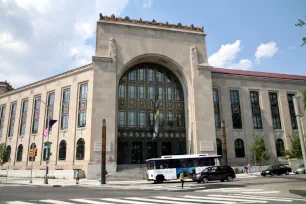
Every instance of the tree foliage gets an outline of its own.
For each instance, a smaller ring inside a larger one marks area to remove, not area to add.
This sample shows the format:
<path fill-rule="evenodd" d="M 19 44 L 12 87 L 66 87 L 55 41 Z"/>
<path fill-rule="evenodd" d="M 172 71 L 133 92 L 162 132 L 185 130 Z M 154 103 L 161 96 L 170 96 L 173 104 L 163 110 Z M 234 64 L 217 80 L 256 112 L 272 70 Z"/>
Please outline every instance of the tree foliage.
<path fill-rule="evenodd" d="M 295 25 L 295 26 L 302 27 L 305 25 L 305 21 L 304 21 L 300 19 L 297 20 L 300 21 L 296 24 Z M 300 46 L 302 46 L 306 45 L 306 37 L 304 37 L 302 38 L 303 44 Z"/>
<path fill-rule="evenodd" d="M 270 156 L 266 148 L 263 138 L 260 136 L 255 136 L 253 146 L 251 146 L 250 151 L 251 159 L 254 163 L 254 154 L 256 157 L 256 162 L 260 164 L 261 165 L 263 161 L 266 161 L 270 159 Z"/>
<path fill-rule="evenodd" d="M 294 158 L 301 159 L 303 158 L 302 153 L 300 139 L 298 135 L 291 137 L 292 148 L 291 151 L 285 150 L 287 151 L 284 151 L 283 155 L 286 156 L 288 155 L 290 158 Z"/>
<path fill-rule="evenodd" d="M 4 143 L 0 143 L 0 165 L 2 165 L 6 162 L 8 161 L 7 149 L 5 144 Z"/>

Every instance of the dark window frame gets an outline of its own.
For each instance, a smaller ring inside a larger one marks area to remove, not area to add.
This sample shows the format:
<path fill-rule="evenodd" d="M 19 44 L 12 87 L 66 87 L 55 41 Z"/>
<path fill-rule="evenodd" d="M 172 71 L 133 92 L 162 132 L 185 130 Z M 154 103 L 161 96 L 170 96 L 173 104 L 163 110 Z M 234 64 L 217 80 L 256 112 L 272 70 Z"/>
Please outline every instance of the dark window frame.
<path fill-rule="evenodd" d="M 76 156 L 76 160 L 84 160 L 85 158 L 85 140 L 82 138 L 81 138 L 77 141 Z"/>
<path fill-rule="evenodd" d="M 6 104 L 2 104 L 0 107 L 1 108 L 0 113 L 0 138 L 2 138 L 4 125 L 6 112 Z"/>
<path fill-rule="evenodd" d="M 282 129 L 282 122 L 281 122 L 279 106 L 278 99 L 278 93 L 276 92 L 270 91 L 269 93 L 269 97 L 271 112 L 272 121 L 273 125 L 273 129 Z"/>
<path fill-rule="evenodd" d="M 17 162 L 21 162 L 22 160 L 23 150 L 23 146 L 21 143 L 18 147 L 17 152 L 17 156 L 16 160 Z"/>
<path fill-rule="evenodd" d="M 259 91 L 250 91 L 250 97 L 252 112 L 253 124 L 253 128 L 256 129 L 263 129 L 261 113 L 260 102 L 259 95 Z"/>
<path fill-rule="evenodd" d="M 275 144 L 276 142 L 276 149 L 277 157 L 279 157 L 283 156 L 282 153 L 282 151 L 286 150 L 285 149 L 284 142 L 281 138 L 277 138 L 279 139 L 276 139 Z"/>
<path fill-rule="evenodd" d="M 23 99 L 21 103 L 22 104 L 21 107 L 20 121 L 19 124 L 20 122 L 19 129 L 19 136 L 21 136 L 25 135 L 26 125 L 27 120 L 28 104 L 28 99 Z"/>
<path fill-rule="evenodd" d="M 17 102 L 12 102 L 10 108 L 9 124 L 8 127 L 8 137 L 13 137 L 15 124 L 16 120 L 15 122 L 16 117 L 17 107 Z"/>
<path fill-rule="evenodd" d="M 244 141 L 241 139 L 239 138 L 235 140 L 235 154 L 236 158 L 244 158 L 245 156 L 245 152 Z"/>
<path fill-rule="evenodd" d="M 38 133 L 39 125 L 40 111 L 41 101 L 41 97 L 42 96 L 38 95 L 34 97 L 33 112 L 32 119 L 32 123 L 31 132 L 32 134 L 36 134 Z M 34 116 L 38 115 L 37 116 L 37 117 Z"/>
<path fill-rule="evenodd" d="M 213 88 L 213 98 L 214 110 L 215 126 L 216 129 L 221 129 L 221 117 L 220 106 L 219 89 L 217 88 Z"/>
<path fill-rule="evenodd" d="M 233 129 L 243 129 L 242 120 L 241 111 L 240 98 L 240 94 L 239 90 L 235 89 L 230 89 L 230 95 L 231 109 L 232 117 Z"/>
<path fill-rule="evenodd" d="M 287 93 L 288 106 L 290 115 L 291 122 L 291 126 L 293 130 L 297 130 L 298 129 L 296 117 L 295 112 L 293 100 L 293 98 L 296 94 L 291 93 Z"/>
<path fill-rule="evenodd" d="M 62 89 L 61 98 L 61 116 L 60 129 L 62 130 L 64 130 L 68 129 L 69 123 L 69 119 L 70 97 L 70 87 L 67 87 Z M 66 109 L 68 110 L 65 110 Z"/>
<path fill-rule="evenodd" d="M 78 128 L 82 128 L 86 127 L 87 117 L 87 108 L 88 90 L 88 82 L 84 82 L 79 84 L 79 89 L 78 110 Z M 84 107 L 81 109 L 83 103 Z"/>
<path fill-rule="evenodd" d="M 62 140 L 59 145 L 59 155 L 58 159 L 62 161 L 66 160 L 67 148 L 67 142 L 64 140 Z"/>

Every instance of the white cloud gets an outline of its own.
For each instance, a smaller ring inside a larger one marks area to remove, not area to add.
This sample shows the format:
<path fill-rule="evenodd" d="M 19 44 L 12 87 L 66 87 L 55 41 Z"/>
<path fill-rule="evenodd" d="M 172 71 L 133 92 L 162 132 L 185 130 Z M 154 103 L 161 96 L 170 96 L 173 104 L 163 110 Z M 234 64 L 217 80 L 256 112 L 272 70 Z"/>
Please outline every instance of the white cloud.
<path fill-rule="evenodd" d="M 273 41 L 265 44 L 263 43 L 258 46 L 255 54 L 256 62 L 259 63 L 260 63 L 261 59 L 266 58 L 271 58 L 275 55 L 279 48 L 277 47 L 277 43 Z"/>
<path fill-rule="evenodd" d="M 0 81 L 9 81 L 16 87 L 23 85 L 60 73 L 69 69 L 84 65 L 90 63 L 95 51 L 95 45 L 87 45 L 87 40 L 95 36 L 96 27 L 96 23 L 99 17 L 99 13 L 103 13 L 103 15 L 120 14 L 128 3 L 128 0 L 118 0 L 114 1 L 104 0 L 92 0 L 88 1 L 78 0 L 57 0 L 55 4 L 53 0 L 41 0 L 37 1 L 29 0 L 0 0 L 0 29 Z"/>
<path fill-rule="evenodd" d="M 217 52 L 210 56 L 208 60 L 210 65 L 214 66 L 215 67 L 219 67 L 233 69 L 239 69 L 246 70 L 251 68 L 253 64 L 251 60 L 245 59 L 243 59 L 236 63 L 234 61 L 237 57 L 241 50 L 240 44 L 241 46 L 241 42 L 240 40 L 236 40 L 233 44 L 223 44 L 221 47 Z"/>
<path fill-rule="evenodd" d="M 144 8 L 151 8 L 153 3 L 153 0 L 143 0 L 143 4 Z"/>
<path fill-rule="evenodd" d="M 293 50 L 297 47 L 295 46 L 292 46 L 288 47 L 288 49 Z"/>

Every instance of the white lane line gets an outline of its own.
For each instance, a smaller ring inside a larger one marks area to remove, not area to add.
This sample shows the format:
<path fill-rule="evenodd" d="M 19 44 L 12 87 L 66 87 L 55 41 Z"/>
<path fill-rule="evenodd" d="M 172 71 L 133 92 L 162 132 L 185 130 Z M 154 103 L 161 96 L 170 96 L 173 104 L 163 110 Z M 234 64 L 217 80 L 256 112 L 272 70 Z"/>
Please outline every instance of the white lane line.
<path fill-rule="evenodd" d="M 96 204 L 111 204 L 113 203 L 103 202 L 90 200 L 84 199 L 70 199 L 70 200 L 83 203 Z"/>
<path fill-rule="evenodd" d="M 61 201 L 57 200 L 39 200 L 39 202 L 42 202 L 56 204 L 73 204 L 75 203 Z"/>
<path fill-rule="evenodd" d="M 36 204 L 34 203 L 26 202 L 20 201 L 10 201 L 5 203 L 10 204 Z"/>
<path fill-rule="evenodd" d="M 280 193 L 280 191 L 253 191 L 255 192 L 249 191 L 243 191 L 240 193 L 245 194 L 271 194 Z"/>
<path fill-rule="evenodd" d="M 149 202 L 143 202 L 135 201 L 125 200 L 113 198 L 104 198 L 106 199 L 101 199 L 99 200 L 104 200 L 118 203 L 122 203 L 137 204 L 146 204 Z"/>
<path fill-rule="evenodd" d="M 244 197 L 248 197 L 249 199 L 249 197 L 260 198 L 278 199 L 289 200 L 295 200 L 302 201 L 306 201 L 306 199 L 296 198 L 280 197 L 275 197 L 267 196 L 269 197 L 258 195 L 253 195 L 237 194 L 229 194 L 231 195 Z"/>
<path fill-rule="evenodd" d="M 147 203 L 151 202 L 152 203 L 159 203 L 163 202 L 161 203 L 177 204 L 186 204 L 186 202 L 181 202 L 173 201 L 161 200 L 163 201 L 155 199 L 154 200 L 152 199 L 143 198 L 133 197 L 129 197 L 124 199 L 132 200 L 145 201 Z M 188 204 L 190 204 L 189 202 Z"/>
<path fill-rule="evenodd" d="M 209 197 L 205 196 L 207 197 L 193 196 L 183 196 L 187 198 L 198 199 L 214 200 L 232 201 L 235 202 L 241 202 L 239 201 L 248 202 L 263 203 L 267 203 L 267 201 L 255 200 L 250 199 L 228 198 L 222 196 L 222 197 L 219 196 L 218 198 L 214 197 L 215 196 Z M 209 194 L 208 196 L 210 196 Z"/>
<path fill-rule="evenodd" d="M 177 198 L 162 196 L 157 196 L 159 197 L 154 197 L 158 199 L 159 199 L 179 201 L 185 201 L 189 203 L 190 204 L 190 202 L 194 202 L 209 203 L 217 203 L 230 204 L 234 204 L 237 202 L 221 201 L 209 200 L 195 199 L 181 198 Z M 163 202 L 162 200 L 161 202 Z"/>
<path fill-rule="evenodd" d="M 216 197 L 226 197 L 231 198 L 244 199 L 242 198 L 247 199 L 259 200 L 270 201 L 275 201 L 288 202 L 292 202 L 292 200 L 279 198 L 262 197 L 251 196 L 241 195 L 243 196 L 237 195 L 221 195 L 217 194 L 219 195 L 209 195 L 207 196 Z"/>

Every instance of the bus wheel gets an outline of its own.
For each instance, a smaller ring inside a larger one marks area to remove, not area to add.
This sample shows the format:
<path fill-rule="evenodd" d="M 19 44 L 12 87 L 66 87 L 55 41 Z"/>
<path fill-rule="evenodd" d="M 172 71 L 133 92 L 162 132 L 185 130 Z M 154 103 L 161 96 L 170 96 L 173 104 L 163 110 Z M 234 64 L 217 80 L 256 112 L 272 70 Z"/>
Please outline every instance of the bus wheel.
<path fill-rule="evenodd" d="M 165 179 L 163 175 L 158 175 L 156 178 L 157 183 L 162 183 Z"/>

